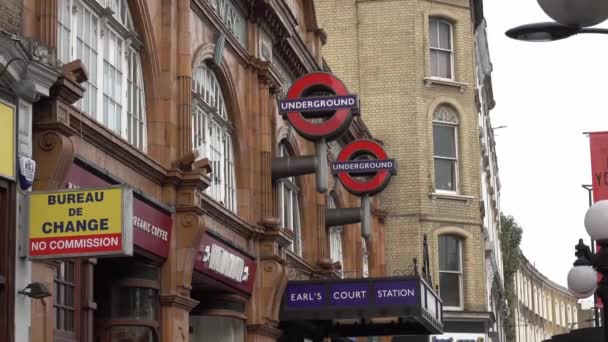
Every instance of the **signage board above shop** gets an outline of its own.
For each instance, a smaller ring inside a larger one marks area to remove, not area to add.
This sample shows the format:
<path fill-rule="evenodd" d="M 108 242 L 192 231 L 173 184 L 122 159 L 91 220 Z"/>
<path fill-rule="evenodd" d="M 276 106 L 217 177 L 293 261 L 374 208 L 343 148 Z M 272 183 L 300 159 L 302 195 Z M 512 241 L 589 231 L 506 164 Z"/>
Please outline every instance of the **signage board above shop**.
<path fill-rule="evenodd" d="M 256 269 L 256 264 L 255 259 L 232 247 L 207 232 L 202 240 L 197 254 L 195 260 L 194 269 L 203 274 L 248 294 L 252 293 Z"/>
<path fill-rule="evenodd" d="M 429 337 L 429 342 L 487 342 L 487 336 L 484 334 L 460 333 L 447 333 L 440 335 L 433 335 Z"/>
<path fill-rule="evenodd" d="M 62 258 L 82 256 L 111 256 L 132 255 L 133 250 L 131 221 L 132 217 L 132 191 L 126 187 L 116 186 L 93 189 L 73 189 L 32 193 L 29 197 L 29 258 Z"/>
<path fill-rule="evenodd" d="M 133 237 L 133 242 L 135 246 L 160 257 L 167 258 L 169 251 L 169 244 L 171 236 L 172 220 L 171 215 L 166 211 L 162 210 L 155 204 L 135 194 L 133 201 L 133 214 L 132 223 Z M 110 182 L 77 164 L 72 164 L 67 177 L 65 187 L 70 188 L 100 187 L 111 185 Z"/>
<path fill-rule="evenodd" d="M 0 177 L 7 178 L 13 180 L 15 179 L 16 161 L 16 145 L 15 111 L 14 107 L 8 105 L 0 101 L 0 122 L 2 123 L 0 126 Z"/>
<path fill-rule="evenodd" d="M 420 322 L 423 330 L 429 333 L 438 333 L 442 331 L 442 303 L 438 296 L 426 282 L 418 277 L 392 277 L 388 278 L 372 278 L 289 282 L 285 291 L 281 311 L 281 321 L 319 321 L 341 319 L 356 319 L 371 320 L 384 317 L 408 317 L 412 320 Z"/>

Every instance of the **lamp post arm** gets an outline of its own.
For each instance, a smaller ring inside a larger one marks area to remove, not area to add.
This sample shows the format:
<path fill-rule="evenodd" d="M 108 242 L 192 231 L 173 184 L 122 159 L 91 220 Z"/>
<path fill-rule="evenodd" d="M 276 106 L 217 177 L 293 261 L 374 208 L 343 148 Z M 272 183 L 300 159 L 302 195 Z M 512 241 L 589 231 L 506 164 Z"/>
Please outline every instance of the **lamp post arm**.
<path fill-rule="evenodd" d="M 602 28 L 580 28 L 578 32 L 579 33 L 587 33 L 604 34 L 608 34 L 608 29 Z"/>

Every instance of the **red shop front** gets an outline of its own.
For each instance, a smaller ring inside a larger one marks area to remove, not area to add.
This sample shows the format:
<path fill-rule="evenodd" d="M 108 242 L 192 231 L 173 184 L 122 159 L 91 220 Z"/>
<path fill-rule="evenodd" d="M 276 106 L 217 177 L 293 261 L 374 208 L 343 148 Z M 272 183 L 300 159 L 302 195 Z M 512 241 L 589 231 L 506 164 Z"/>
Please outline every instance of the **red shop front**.
<path fill-rule="evenodd" d="M 195 342 L 207 341 L 226 342 L 244 342 L 246 335 L 245 323 L 246 317 L 246 305 L 253 289 L 257 264 L 254 257 L 228 241 L 222 238 L 220 234 L 208 230 L 203 238 L 196 256 L 192 281 L 193 291 L 192 297 L 201 303 L 190 313 L 190 341 Z"/>
<path fill-rule="evenodd" d="M 160 325 L 160 311 L 161 267 L 169 252 L 172 227 L 171 209 L 144 194 L 134 191 L 133 208 L 133 229 L 134 253 L 132 257 L 110 258 L 98 258 L 91 276 L 93 285 L 90 289 L 96 308 L 94 315 L 94 331 L 95 341 L 160 341 L 159 331 Z M 98 187 L 121 183 L 120 181 L 90 165 L 77 160 L 70 168 L 65 184 L 66 188 Z M 57 270 L 56 284 L 68 284 L 74 279 L 66 279 L 74 276 L 74 272 L 70 270 L 71 262 L 66 260 Z M 61 301 L 60 295 L 55 301 Z"/>

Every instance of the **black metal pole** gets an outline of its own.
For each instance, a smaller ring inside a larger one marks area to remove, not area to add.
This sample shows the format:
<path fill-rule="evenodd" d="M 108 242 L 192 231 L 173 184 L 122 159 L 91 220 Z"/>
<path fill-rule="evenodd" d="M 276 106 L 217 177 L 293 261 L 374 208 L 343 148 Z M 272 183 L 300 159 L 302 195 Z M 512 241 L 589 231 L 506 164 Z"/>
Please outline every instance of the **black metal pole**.
<path fill-rule="evenodd" d="M 602 313 L 603 323 L 604 341 L 608 342 L 608 240 L 599 240 L 597 244 L 601 247 L 598 253 L 594 257 L 594 262 L 596 270 L 602 275 L 602 280 L 598 283 L 598 287 L 596 292 L 598 297 L 602 300 L 603 308 Z"/>
<path fill-rule="evenodd" d="M 595 327 L 600 327 L 600 322 L 599 311 L 597 305 L 597 294 L 593 293 L 593 298 L 594 323 Z M 589 184 L 585 184 L 581 186 L 588 191 L 588 205 L 590 208 L 593 204 L 592 198 L 592 194 L 593 186 Z M 596 253 L 595 242 L 591 237 L 591 249 L 592 253 Z M 605 321 L 606 315 L 605 308 L 602 312 L 602 318 L 603 316 Z M 601 303 L 604 303 L 603 299 Z M 606 324 L 604 320 L 604 325 Z"/>

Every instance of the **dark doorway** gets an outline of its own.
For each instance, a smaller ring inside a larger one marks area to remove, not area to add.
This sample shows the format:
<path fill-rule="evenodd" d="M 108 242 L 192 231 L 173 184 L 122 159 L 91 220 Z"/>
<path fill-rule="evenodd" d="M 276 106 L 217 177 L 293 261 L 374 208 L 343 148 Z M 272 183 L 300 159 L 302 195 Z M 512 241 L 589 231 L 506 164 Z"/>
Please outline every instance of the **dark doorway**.
<path fill-rule="evenodd" d="M 14 341 L 14 296 L 15 246 L 16 242 L 15 238 L 16 234 L 15 219 L 16 212 L 15 205 L 16 200 L 14 184 L 0 179 L 0 341 Z"/>

